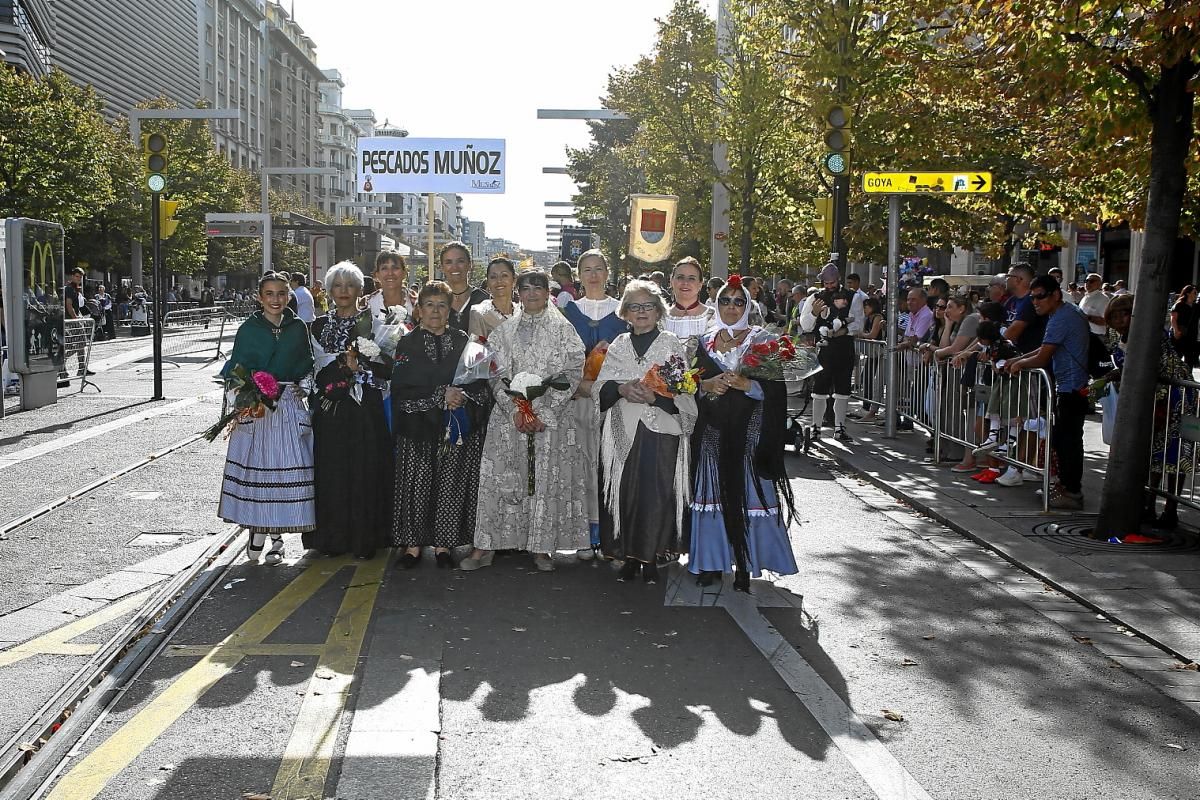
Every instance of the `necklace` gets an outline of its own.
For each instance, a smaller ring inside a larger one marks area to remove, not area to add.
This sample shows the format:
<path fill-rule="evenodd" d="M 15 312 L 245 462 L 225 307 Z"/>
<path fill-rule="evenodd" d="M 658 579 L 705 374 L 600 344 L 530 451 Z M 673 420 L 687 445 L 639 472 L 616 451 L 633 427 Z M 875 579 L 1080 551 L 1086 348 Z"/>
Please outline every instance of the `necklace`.
<path fill-rule="evenodd" d="M 685 307 L 681 305 L 676 301 L 674 304 L 674 308 L 678 310 L 683 312 L 687 312 L 692 310 L 700 306 L 701 304 L 698 299 L 690 305 Z"/>
<path fill-rule="evenodd" d="M 462 292 L 454 292 L 452 289 L 452 294 L 457 297 L 464 295 L 471 291 L 472 287 L 468 285 Z"/>

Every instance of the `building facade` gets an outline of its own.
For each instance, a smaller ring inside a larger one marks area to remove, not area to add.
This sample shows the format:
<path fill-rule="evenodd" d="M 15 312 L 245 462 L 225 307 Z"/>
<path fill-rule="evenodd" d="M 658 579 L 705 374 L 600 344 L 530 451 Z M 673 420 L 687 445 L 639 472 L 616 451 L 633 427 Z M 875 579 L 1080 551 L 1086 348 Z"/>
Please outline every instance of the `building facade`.
<path fill-rule="evenodd" d="M 266 80 L 267 60 L 266 34 L 267 16 L 267 0 L 193 0 L 196 25 L 201 97 L 213 108 L 237 108 L 241 114 L 239 120 L 223 120 L 212 123 L 215 145 L 233 166 L 256 173 L 263 164 L 268 129 Z"/>
<path fill-rule="evenodd" d="M 319 137 L 319 87 L 325 76 L 317 65 L 315 44 L 280 4 L 267 3 L 267 67 L 269 140 L 266 144 L 266 165 L 272 167 L 314 167 L 317 157 Z M 271 183 L 275 188 L 296 193 L 308 206 L 316 203 L 316 186 L 324 176 L 279 175 L 271 177 Z"/>
<path fill-rule="evenodd" d="M 56 47 L 54 18 L 51 3 L 47 0 L 0 0 L 0 53 L 5 61 L 21 71 L 37 77 L 46 76 L 52 65 L 52 51 Z"/>
<path fill-rule="evenodd" d="M 319 85 L 320 98 L 318 108 L 319 129 L 318 138 L 319 153 L 316 167 L 337 169 L 339 174 L 324 176 L 317 186 L 316 205 L 336 221 L 352 216 L 360 225 L 366 222 L 366 209 L 352 208 L 346 204 L 357 204 L 357 154 L 358 138 L 365 134 L 354 116 L 342 108 L 342 94 L 344 83 L 338 69 L 323 70 L 324 79 Z"/>

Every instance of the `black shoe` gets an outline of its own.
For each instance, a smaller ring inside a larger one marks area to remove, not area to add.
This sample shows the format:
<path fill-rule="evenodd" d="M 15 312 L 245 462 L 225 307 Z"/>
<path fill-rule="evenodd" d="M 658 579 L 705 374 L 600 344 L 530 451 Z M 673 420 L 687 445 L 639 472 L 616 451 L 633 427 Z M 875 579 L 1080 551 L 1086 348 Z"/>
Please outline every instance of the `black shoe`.
<path fill-rule="evenodd" d="M 636 577 L 642 566 L 641 563 L 633 559 L 626 559 L 618 574 L 618 581 L 622 582 Z"/>
<path fill-rule="evenodd" d="M 814 425 L 810 428 L 809 439 L 811 441 L 816 441 L 820 439 L 820 430 L 821 426 Z"/>
<path fill-rule="evenodd" d="M 420 555 L 411 554 L 406 552 L 399 557 L 397 564 L 398 567 L 406 570 L 412 569 L 419 566 L 421 559 Z"/>
<path fill-rule="evenodd" d="M 646 584 L 656 584 L 658 577 L 658 570 L 656 564 L 648 563 L 644 565 L 642 572 L 642 578 Z"/>
<path fill-rule="evenodd" d="M 737 572 L 735 576 L 734 585 L 735 591 L 750 593 L 750 577 L 748 572 Z"/>
<path fill-rule="evenodd" d="M 834 437 L 836 440 L 844 443 L 852 443 L 853 441 L 852 437 L 847 433 L 844 427 L 838 427 L 835 432 Z"/>
<path fill-rule="evenodd" d="M 85 375 L 88 376 L 93 376 L 96 374 L 93 370 L 89 369 L 85 371 Z"/>
<path fill-rule="evenodd" d="M 450 569 L 454 567 L 452 558 L 448 552 L 436 552 L 435 557 L 436 563 L 438 568 L 443 568 Z"/>
<path fill-rule="evenodd" d="M 721 573 L 717 571 L 702 571 L 697 578 L 696 582 L 698 586 L 705 587 L 713 585 L 720 577 Z"/>
<path fill-rule="evenodd" d="M 1157 527 L 1161 529 L 1173 530 L 1178 527 L 1178 517 L 1177 510 L 1172 507 L 1168 507 L 1158 518 L 1157 523 Z"/>

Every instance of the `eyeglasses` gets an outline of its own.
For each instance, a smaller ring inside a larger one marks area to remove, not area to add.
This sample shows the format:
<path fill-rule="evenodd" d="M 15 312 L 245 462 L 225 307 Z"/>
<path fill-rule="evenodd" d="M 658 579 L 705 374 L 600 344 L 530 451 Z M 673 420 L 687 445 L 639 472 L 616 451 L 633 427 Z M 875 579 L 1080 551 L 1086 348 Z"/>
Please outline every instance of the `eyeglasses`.
<path fill-rule="evenodd" d="M 939 310 L 945 310 L 949 307 L 945 304 L 939 304 L 936 304 L 936 309 Z"/>
<path fill-rule="evenodd" d="M 651 302 L 647 303 L 630 303 L 626 305 L 626 311 L 634 313 L 649 312 L 657 309 L 657 304 Z"/>
<path fill-rule="evenodd" d="M 740 297 L 722 297 L 718 299 L 718 304 L 721 306 L 726 306 L 733 305 L 739 308 L 742 308 L 746 306 L 746 302 L 744 298 Z"/>
<path fill-rule="evenodd" d="M 1043 300 L 1050 296 L 1048 293 L 1042 293 L 1040 294 L 1031 292 L 1029 295 L 1032 301 L 1038 301 Z"/>

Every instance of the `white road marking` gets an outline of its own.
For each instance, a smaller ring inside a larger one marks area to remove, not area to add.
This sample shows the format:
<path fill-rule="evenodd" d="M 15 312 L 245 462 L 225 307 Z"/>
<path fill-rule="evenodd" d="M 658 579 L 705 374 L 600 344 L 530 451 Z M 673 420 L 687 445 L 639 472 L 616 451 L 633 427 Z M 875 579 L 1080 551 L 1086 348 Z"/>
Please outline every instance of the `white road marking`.
<path fill-rule="evenodd" d="M 148 419 L 177 411 L 195 404 L 208 397 L 219 396 L 219 390 L 125 416 L 119 419 L 62 436 L 41 444 L 28 447 L 0 457 L 0 470 L 70 447 L 87 440 L 105 435 L 111 432 Z"/>
<path fill-rule="evenodd" d="M 694 584 L 683 565 L 672 565 L 672 574 L 666 600 L 666 605 L 719 606 L 724 608 L 811 714 L 851 765 L 880 800 L 932 800 L 931 796 L 889 751 L 836 692 L 760 613 L 759 606 L 786 607 L 795 605 L 778 596 L 783 594 L 766 581 L 753 581 L 753 594 L 736 592 L 724 585 L 714 585 L 709 591 L 697 592 L 689 589 Z"/>

